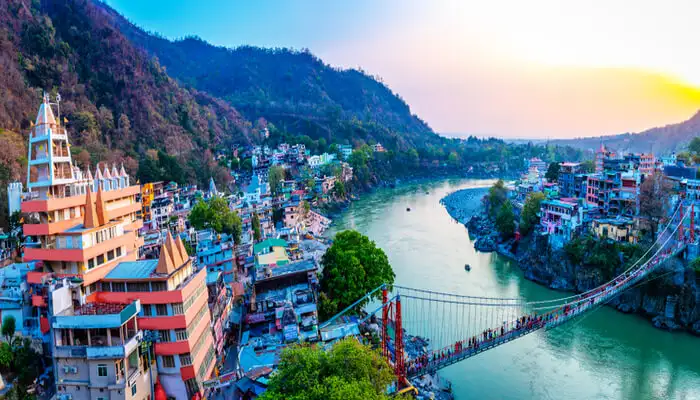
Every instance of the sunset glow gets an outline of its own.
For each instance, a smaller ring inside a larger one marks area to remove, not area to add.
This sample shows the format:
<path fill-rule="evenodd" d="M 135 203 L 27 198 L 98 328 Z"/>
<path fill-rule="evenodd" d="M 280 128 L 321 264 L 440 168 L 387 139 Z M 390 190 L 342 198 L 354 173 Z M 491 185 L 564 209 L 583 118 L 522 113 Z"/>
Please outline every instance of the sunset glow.
<path fill-rule="evenodd" d="M 276 47 L 308 48 L 331 65 L 360 68 L 379 77 L 407 101 L 413 110 L 439 132 L 514 137 L 574 137 L 635 131 L 688 119 L 700 106 L 700 53 L 697 49 L 699 2 L 682 0 L 669 2 L 606 0 L 575 2 L 553 0 L 433 1 L 362 1 L 349 4 L 307 1 L 288 3 L 269 1 L 242 6 L 223 1 L 206 9 L 184 1 L 133 2 L 124 0 L 110 0 L 110 4 L 138 24 L 174 39 L 192 33 L 216 44 L 234 47 L 243 44 Z M 168 11 L 154 13 L 153 8 Z"/>

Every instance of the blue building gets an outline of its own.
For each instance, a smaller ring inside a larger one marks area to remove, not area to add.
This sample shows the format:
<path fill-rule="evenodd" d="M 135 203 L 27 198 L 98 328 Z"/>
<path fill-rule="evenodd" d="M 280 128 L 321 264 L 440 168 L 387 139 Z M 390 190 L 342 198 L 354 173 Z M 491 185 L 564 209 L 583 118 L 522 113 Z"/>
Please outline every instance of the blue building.
<path fill-rule="evenodd" d="M 235 272 L 234 245 L 233 236 L 225 234 L 217 234 L 211 230 L 204 230 L 197 232 L 197 259 L 200 266 L 206 267 L 208 272 L 222 272 L 224 283 L 229 284 L 235 280 Z"/>

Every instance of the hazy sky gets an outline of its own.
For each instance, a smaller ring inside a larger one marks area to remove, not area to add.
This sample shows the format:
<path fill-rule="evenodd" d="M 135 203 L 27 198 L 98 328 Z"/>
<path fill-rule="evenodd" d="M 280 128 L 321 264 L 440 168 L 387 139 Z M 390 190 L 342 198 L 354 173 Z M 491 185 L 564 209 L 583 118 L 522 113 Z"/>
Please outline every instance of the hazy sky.
<path fill-rule="evenodd" d="M 106 2 L 139 26 L 173 39 L 195 34 L 216 45 L 232 47 L 245 44 L 269 47 L 308 48 L 332 66 L 359 67 L 378 77 L 408 102 L 412 110 L 439 132 L 514 137 L 575 137 L 636 131 L 687 119 L 700 108 L 700 23 L 700 1 L 602 0 L 571 1 L 567 0 L 459 0 L 449 1 L 372 0 L 338 1 L 319 0 L 267 1 L 110 0 Z"/>

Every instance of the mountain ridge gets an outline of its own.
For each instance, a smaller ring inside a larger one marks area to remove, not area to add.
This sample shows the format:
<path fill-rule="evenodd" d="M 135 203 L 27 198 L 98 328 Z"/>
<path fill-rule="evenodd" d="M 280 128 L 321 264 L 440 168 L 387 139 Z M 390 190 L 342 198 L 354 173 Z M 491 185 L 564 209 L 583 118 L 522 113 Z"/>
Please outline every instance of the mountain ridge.
<path fill-rule="evenodd" d="M 316 139 L 323 138 L 327 141 L 338 141 L 356 145 L 371 141 L 381 142 L 390 148 L 405 149 L 419 146 L 426 141 L 437 141 L 441 138 L 422 120 L 412 113 L 407 103 L 382 82 L 360 70 L 334 68 L 306 50 L 295 50 L 284 48 L 269 49 L 250 46 L 231 48 L 212 45 L 197 37 L 170 40 L 140 28 L 107 5 L 101 3 L 101 8 L 130 40 L 155 58 L 183 85 L 207 92 L 228 102 L 252 121 L 262 118 L 296 134 L 304 134 Z M 357 136 L 358 126 L 363 134 Z"/>
<path fill-rule="evenodd" d="M 683 151 L 694 137 L 700 136 L 700 109 L 689 118 L 684 121 L 651 128 L 637 133 L 625 133 L 613 135 L 584 137 L 580 138 L 554 140 L 550 142 L 558 145 L 570 146 L 584 150 L 596 150 L 601 143 L 610 148 L 618 151 L 642 153 L 649 152 L 664 154 Z"/>

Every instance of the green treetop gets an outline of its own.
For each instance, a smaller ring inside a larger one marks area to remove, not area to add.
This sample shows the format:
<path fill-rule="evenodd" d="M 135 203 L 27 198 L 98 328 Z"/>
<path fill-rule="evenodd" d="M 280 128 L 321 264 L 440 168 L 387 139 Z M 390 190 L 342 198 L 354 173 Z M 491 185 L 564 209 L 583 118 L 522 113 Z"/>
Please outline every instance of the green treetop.
<path fill-rule="evenodd" d="M 252 217 L 252 221 L 251 221 L 253 232 L 255 242 L 261 240 L 262 235 L 259 217 L 255 212 Z"/>
<path fill-rule="evenodd" d="M 270 190 L 272 194 L 277 194 L 281 188 L 281 183 L 285 177 L 285 171 L 283 167 L 278 165 L 270 167 L 268 174 L 268 181 L 270 186 Z"/>
<path fill-rule="evenodd" d="M 237 213 L 229 208 L 228 203 L 224 198 L 216 197 L 206 202 L 202 200 L 198 201 L 192 209 L 189 215 L 189 220 L 191 225 L 198 230 L 210 228 L 219 233 L 224 233 L 232 235 L 236 243 L 240 243 L 242 228 L 241 220 Z"/>
<path fill-rule="evenodd" d="M 540 210 L 541 202 L 545 199 L 545 195 L 540 192 L 533 192 L 528 195 L 522 210 L 519 230 L 521 234 L 528 235 L 539 222 L 539 218 L 538 214 Z"/>
<path fill-rule="evenodd" d="M 545 174 L 545 179 L 550 182 L 556 182 L 558 179 L 561 167 L 560 163 L 556 162 L 551 162 L 553 163 L 550 163 L 547 170 Z"/>
<path fill-rule="evenodd" d="M 508 239 L 512 237 L 514 233 L 515 229 L 514 215 L 512 207 L 510 201 L 506 200 L 502 205 L 497 215 L 496 220 L 496 226 L 500 234 L 503 238 Z"/>
<path fill-rule="evenodd" d="M 503 204 L 507 201 L 507 189 L 503 180 L 499 179 L 489 190 L 488 194 L 486 196 L 486 203 L 490 217 L 495 217 Z"/>
<path fill-rule="evenodd" d="M 338 342 L 327 352 L 318 346 L 297 345 L 286 348 L 282 353 L 277 371 L 271 377 L 267 391 L 258 399 L 265 400 L 280 399 L 297 400 L 389 400 L 386 390 L 394 379 L 392 368 L 379 353 L 353 339 L 345 339 Z"/>
<path fill-rule="evenodd" d="M 321 287 L 325 300 L 321 306 L 322 318 L 327 318 L 351 304 L 369 292 L 382 284 L 393 284 L 395 275 L 383 250 L 367 237 L 356 231 L 349 230 L 338 233 L 335 237 L 332 245 L 322 257 L 323 271 L 321 282 Z"/>

